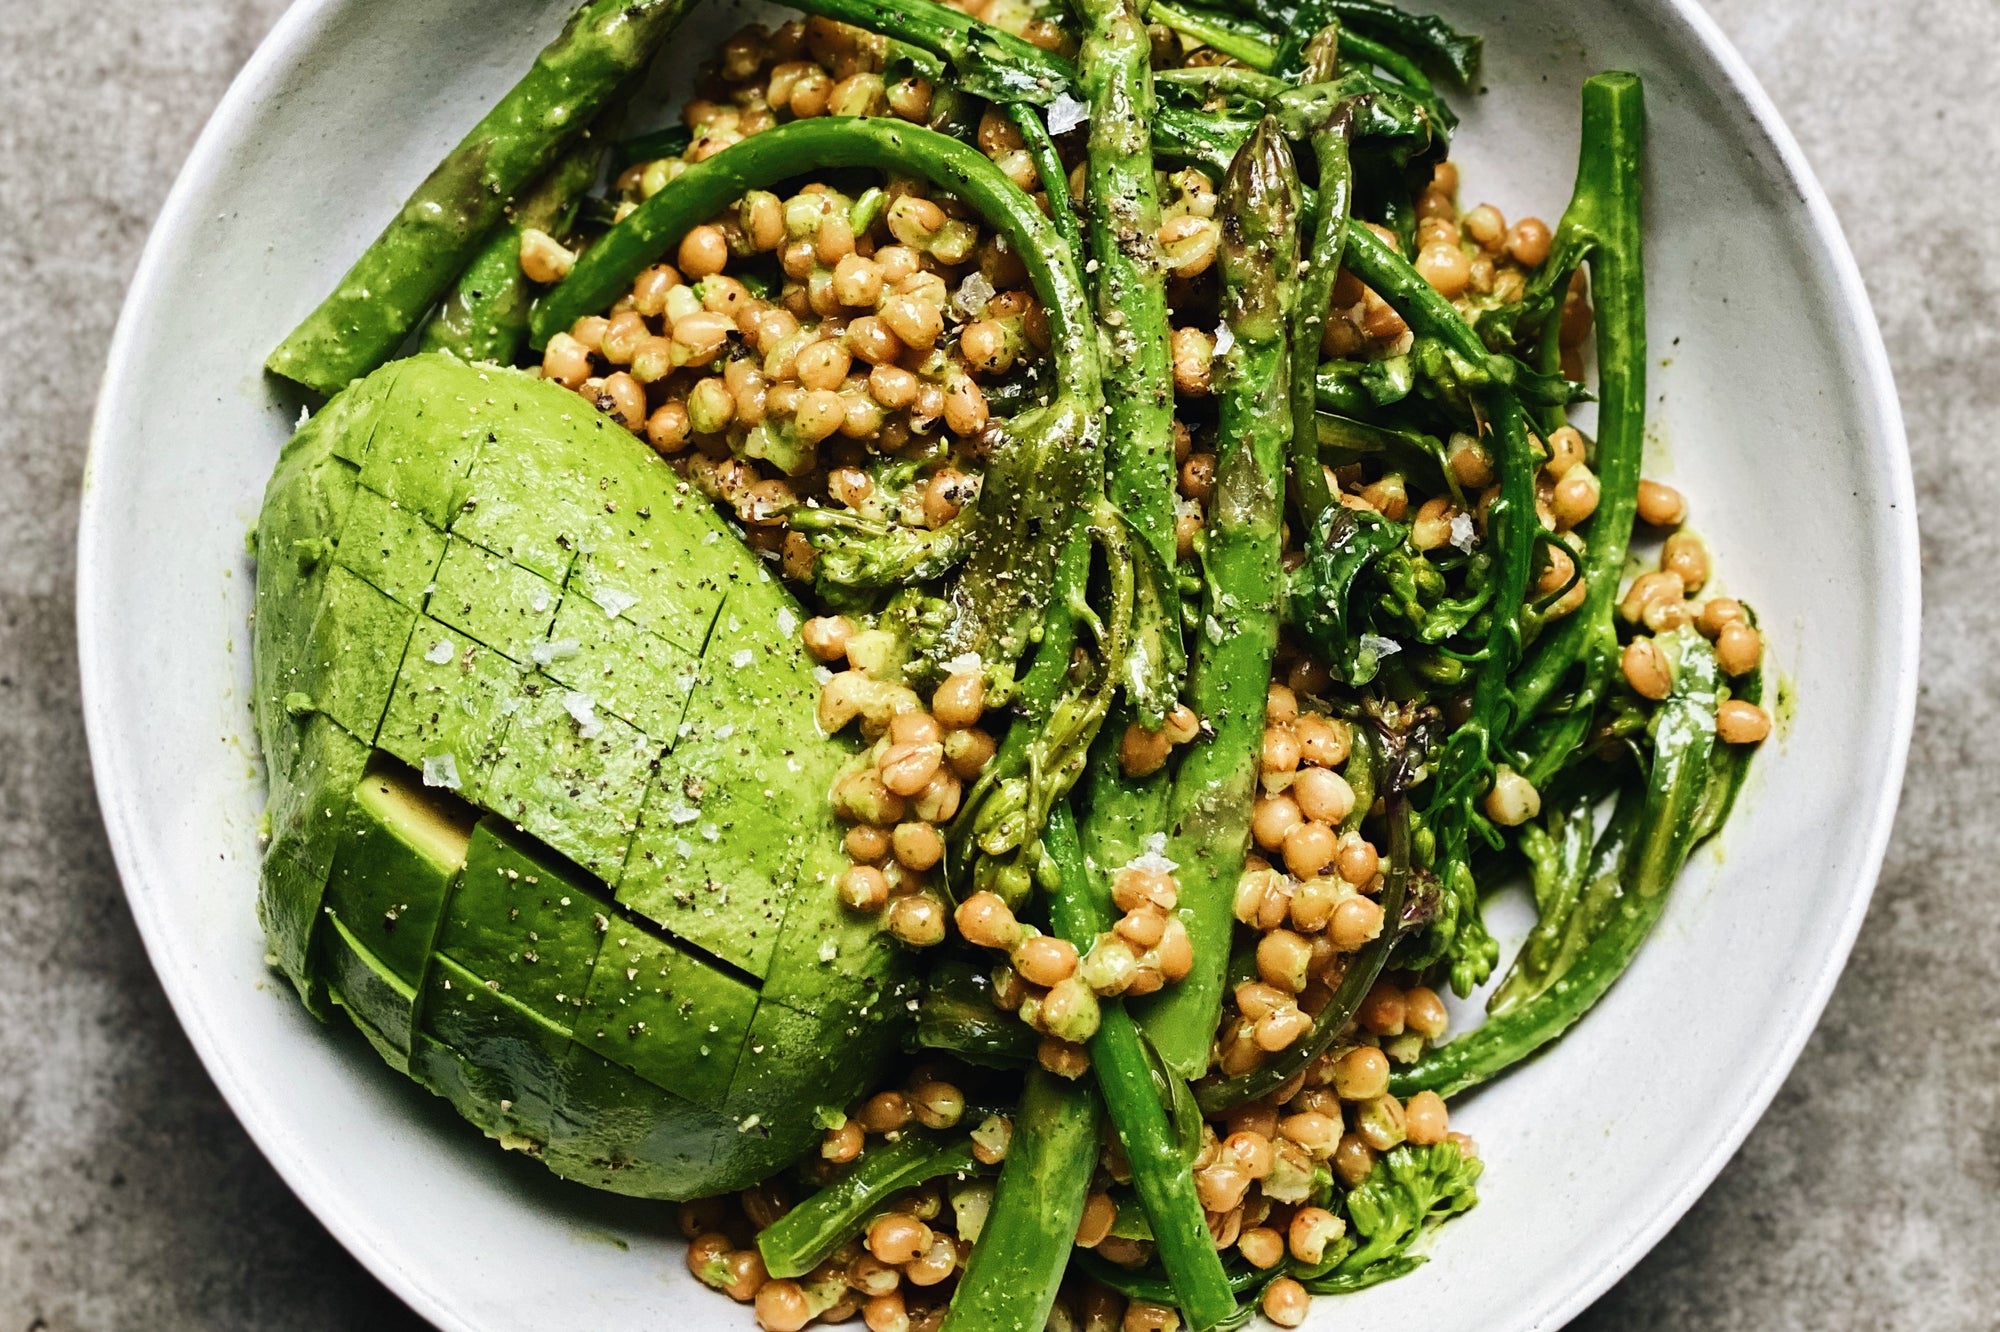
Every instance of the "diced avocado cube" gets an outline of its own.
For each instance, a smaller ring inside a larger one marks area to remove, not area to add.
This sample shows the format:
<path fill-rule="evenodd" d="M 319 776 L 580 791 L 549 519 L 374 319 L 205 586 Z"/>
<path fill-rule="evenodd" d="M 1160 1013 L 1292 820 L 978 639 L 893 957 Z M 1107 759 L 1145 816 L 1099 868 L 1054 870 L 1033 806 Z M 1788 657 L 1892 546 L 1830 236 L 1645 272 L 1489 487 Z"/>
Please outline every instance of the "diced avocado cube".
<path fill-rule="evenodd" d="M 502 654 L 470 641 L 427 616 L 418 619 L 375 744 L 437 784 L 474 803 L 482 803 L 488 776 L 496 765 L 513 711 L 523 709 L 528 677 Z"/>
<path fill-rule="evenodd" d="M 748 985 L 621 920 L 613 921 L 591 976 L 583 1010 L 573 1028 L 578 1043 L 703 1107 L 719 1106 L 725 1098 L 756 1004 L 757 995 Z"/>
<path fill-rule="evenodd" d="M 318 970 L 336 1003 L 343 1007 L 391 1062 L 406 1071 L 411 1038 L 416 989 L 376 956 L 329 909 L 326 922 L 317 935 Z"/>
<path fill-rule="evenodd" d="M 748 610 L 754 589 L 725 604 L 710 638 L 695 691 L 672 749 L 663 760 L 618 887 L 619 902 L 760 978 L 767 976 L 788 909 L 796 899 L 818 893 L 836 908 L 831 883 L 805 877 L 807 848 L 819 845 L 836 855 L 841 836 L 826 797 L 845 750 L 819 737 L 814 719 L 815 684 L 793 636 L 777 643 L 767 616 Z"/>
<path fill-rule="evenodd" d="M 522 665 L 529 664 L 531 648 L 545 639 L 563 596 L 561 587 L 456 536 L 449 538 L 426 609 L 432 617 Z"/>
<path fill-rule="evenodd" d="M 298 435 L 323 434 L 333 455 L 359 467 L 366 460 L 383 405 L 390 397 L 403 369 L 403 362 L 397 361 L 334 396 L 316 413 L 311 416 Z"/>
<path fill-rule="evenodd" d="M 589 1186 L 636 1197 L 685 1199 L 745 1185 L 770 1172 L 768 1167 L 751 1174 L 717 1177 L 718 1161 L 734 1159 L 748 1146 L 733 1123 L 715 1111 L 700 1108 L 581 1045 L 572 1045 L 564 1066 L 561 1109 L 545 1155 L 560 1173 Z"/>
<path fill-rule="evenodd" d="M 765 995 L 759 1003 L 722 1109 L 743 1135 L 762 1138 L 771 1166 L 796 1158 L 816 1136 L 818 1110 L 840 1111 L 864 1090 L 897 1040 L 903 996 L 883 991 L 863 1011 L 843 1006 L 838 1014 L 794 1008 Z"/>
<path fill-rule="evenodd" d="M 568 1030 L 489 986 L 485 980 L 442 954 L 429 968 L 420 1003 L 419 1035 L 413 1044 L 409 1071 L 424 1084 L 451 1101 L 461 1114 L 493 1137 L 520 1139 L 508 1144 L 535 1151 L 555 1134 L 564 1067 L 572 1041 Z"/>
<path fill-rule="evenodd" d="M 602 423 L 604 418 L 579 398 L 572 409 L 553 414 L 545 403 L 520 415 L 553 428 L 545 435 L 526 428 L 528 421 L 510 419 L 491 431 L 469 480 L 468 491 L 451 524 L 451 531 L 555 582 L 566 582 L 576 550 L 587 544 L 598 526 L 592 508 L 603 503 L 582 470 L 588 456 L 570 440 L 584 413 Z"/>
<path fill-rule="evenodd" d="M 566 688 L 545 676 L 537 676 L 528 686 L 530 697 L 514 716 L 502 754 L 487 783 L 482 803 L 543 841 L 601 880 L 614 881 L 622 869 L 659 744 L 617 717 L 598 711 L 593 695 Z"/>
<path fill-rule="evenodd" d="M 356 573 L 389 596 L 413 610 L 422 610 L 444 550 L 444 535 L 413 510 L 399 505 L 364 484 L 356 490 L 340 534 L 336 563 Z"/>
<path fill-rule="evenodd" d="M 406 1031 L 399 1042 L 372 1024 L 337 992 L 329 992 L 332 1003 L 347 1015 L 349 1021 L 362 1035 L 379 1056 L 392 1068 L 407 1076 L 411 1073 L 409 1047 L 414 1035 Z M 331 931 L 322 933 L 323 941 Z"/>
<path fill-rule="evenodd" d="M 765 789 L 719 778 L 711 751 L 669 755 L 649 796 L 617 890 L 620 903 L 688 941 L 763 979 L 777 944 L 800 859 L 790 831 L 801 810 L 768 797 Z"/>
<path fill-rule="evenodd" d="M 454 960 L 516 1002 L 566 1025 L 581 1005 L 611 912 L 601 888 L 490 814 L 474 828 L 457 890 L 451 898 L 435 940 L 435 951 Z"/>
<path fill-rule="evenodd" d="M 364 952 L 409 987 L 420 982 L 452 884 L 465 862 L 477 812 L 438 788 L 423 786 L 419 775 L 399 765 L 377 762 L 356 788 L 349 830 L 343 840 L 326 887 L 325 905 Z"/>
<path fill-rule="evenodd" d="M 622 617 L 693 654 L 699 655 L 716 616 L 734 583 L 752 575 L 757 565 L 733 535 L 712 527 L 719 538 L 717 548 L 687 547 L 684 534 L 671 531 L 666 525 L 636 519 L 633 527 L 658 536 L 621 532 L 620 539 L 595 545 L 579 556 L 570 578 L 570 591 L 606 606 L 619 606 Z"/>
<path fill-rule="evenodd" d="M 329 571 L 322 587 L 319 612 L 312 628 L 306 677 L 298 684 L 317 710 L 331 717 L 356 737 L 373 742 L 387 707 L 417 615 L 358 576 L 338 566 Z"/>
<path fill-rule="evenodd" d="M 287 445 L 271 483 L 256 533 L 257 556 L 256 641 L 294 647 L 307 641 L 333 555 L 333 537 L 340 532 L 355 491 L 355 467 L 325 453 L 326 438 L 319 437 L 316 449 L 302 449 L 296 441 Z M 268 761 L 288 764 L 298 734 L 283 703 L 289 695 L 306 689 L 300 653 L 259 650 L 253 653 L 254 698 L 259 734 Z"/>
<path fill-rule="evenodd" d="M 505 412 L 488 400 L 483 384 L 469 385 L 442 360 L 411 358 L 404 361 L 377 414 L 374 432 L 362 464 L 361 483 L 420 515 L 436 528 L 447 528 L 466 500 L 473 463 Z"/>
<path fill-rule="evenodd" d="M 837 880 L 846 867 L 845 856 L 817 840 L 810 845 L 789 895 L 790 905 L 765 974 L 765 993 L 791 1005 L 831 1007 L 866 1003 L 870 991 L 856 985 L 886 984 L 908 969 L 908 954 L 883 928 L 879 913 L 859 913 L 848 908 L 838 899 Z"/>
<path fill-rule="evenodd" d="M 294 758 L 281 782 L 274 782 L 268 815 L 272 837 L 260 875 L 259 914 L 278 964 L 310 1000 L 317 996 L 309 982 L 307 964 L 320 918 L 324 889 L 351 809 L 353 793 L 366 768 L 370 749 L 330 719 L 316 714 L 304 722 Z"/>
<path fill-rule="evenodd" d="M 665 747 L 671 747 L 698 673 L 696 656 L 625 618 L 607 614 L 603 607 L 572 586 L 557 613 L 546 644 L 535 655 L 546 673 L 565 687 L 590 694 L 600 708 L 627 721 Z"/>

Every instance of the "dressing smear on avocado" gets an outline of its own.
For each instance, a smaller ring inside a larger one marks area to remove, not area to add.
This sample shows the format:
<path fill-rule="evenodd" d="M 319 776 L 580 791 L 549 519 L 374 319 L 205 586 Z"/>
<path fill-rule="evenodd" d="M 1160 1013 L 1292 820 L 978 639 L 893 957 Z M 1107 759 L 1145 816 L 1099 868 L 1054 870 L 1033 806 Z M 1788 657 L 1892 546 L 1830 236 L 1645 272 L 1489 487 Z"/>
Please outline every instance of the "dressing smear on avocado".
<path fill-rule="evenodd" d="M 1719 831 L 1769 723 L 1755 614 L 1720 594 L 1682 494 L 1644 474 L 1643 89 L 1632 74 L 1586 81 L 1576 191 L 1556 225 L 1462 204 L 1448 95 L 1475 80 L 1479 40 L 1376 0 L 1138 6 L 1131 0 L 819 0 L 721 43 L 669 128 L 634 134 L 631 89 L 693 5 L 687 0 L 590 0 L 268 363 L 326 398 L 280 455 L 257 530 L 256 716 L 272 784 L 259 911 L 277 964 L 315 1014 L 343 1013 L 390 1063 L 498 1141 L 585 1185 L 678 1204 L 690 1271 L 776 1332 L 861 1318 L 872 1332 L 1298 1326 L 1311 1305 L 1413 1270 L 1442 1222 L 1475 1205 L 1482 1161 L 1446 1103 L 1556 1040 L 1611 987 L 1659 919 L 1693 848 Z M 1504 966 L 1481 902 L 1525 880 L 1538 921 Z M 1453 1036 L 1445 992 L 1484 1000 L 1485 1019 Z"/>

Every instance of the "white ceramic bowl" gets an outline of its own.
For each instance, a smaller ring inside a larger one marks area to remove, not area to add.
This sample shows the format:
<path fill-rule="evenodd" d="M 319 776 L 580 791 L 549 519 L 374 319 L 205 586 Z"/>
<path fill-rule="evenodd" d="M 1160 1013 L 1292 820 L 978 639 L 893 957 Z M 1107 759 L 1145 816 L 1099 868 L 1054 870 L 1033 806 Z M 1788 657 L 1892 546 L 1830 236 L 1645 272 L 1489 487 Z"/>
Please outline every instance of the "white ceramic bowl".
<path fill-rule="evenodd" d="M 1429 1264 L 1409 1278 L 1318 1309 L 1312 1324 L 1501 1332 L 1558 1326 L 1632 1265 L 1695 1199 L 1744 1137 L 1780 1084 L 1828 997 L 1864 913 L 1890 828 L 1915 699 L 1919 567 L 1911 480 L 1892 382 L 1865 295 L 1827 203 L 1766 98 L 1709 20 L 1688 0 L 1469 0 L 1442 6 L 1487 38 L 1487 95 L 1465 98 L 1460 152 L 1468 196 L 1553 219 L 1568 194 L 1581 79 L 1601 67 L 1645 74 L 1652 122 L 1649 235 L 1655 472 L 1682 483 L 1732 589 L 1758 605 L 1794 717 L 1765 748 L 1720 848 L 1698 855 L 1643 956 L 1597 1010 L 1549 1055 L 1462 1103 L 1457 1122 L 1480 1138 L 1488 1164 L 1479 1208 L 1447 1227 Z M 675 1252 L 671 1209 L 597 1197 L 502 1153 L 376 1059 L 350 1031 L 317 1026 L 266 968 L 252 911 L 262 790 L 248 716 L 250 574 L 242 540 L 300 401 L 259 373 L 261 358 L 330 285 L 433 162 L 514 78 L 562 18 L 550 0 L 303 0 L 288 13 L 233 86 L 193 153 L 146 249 L 112 348 L 93 440 L 80 534 L 79 635 L 91 749 L 105 819 L 134 912 L 168 994 L 219 1087 L 277 1169 L 338 1238 L 419 1311 L 447 1329 L 750 1327 L 747 1315 L 694 1288 Z M 690 56 L 740 21 L 730 6 L 707 7 L 676 46 Z"/>

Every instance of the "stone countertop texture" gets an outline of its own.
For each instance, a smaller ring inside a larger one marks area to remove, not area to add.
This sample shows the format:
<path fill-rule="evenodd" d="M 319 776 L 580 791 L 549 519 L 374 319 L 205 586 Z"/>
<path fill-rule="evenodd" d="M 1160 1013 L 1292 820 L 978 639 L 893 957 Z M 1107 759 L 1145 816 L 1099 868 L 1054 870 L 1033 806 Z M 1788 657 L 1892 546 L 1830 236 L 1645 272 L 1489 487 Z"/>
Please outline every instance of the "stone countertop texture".
<path fill-rule="evenodd" d="M 2000 716 L 1989 649 L 1999 639 L 2000 469 L 1990 436 L 2000 403 L 2000 223 L 1986 196 L 2000 173 L 2000 5 L 1983 0 L 1710 0 L 1805 146 L 1843 219 L 1878 310 L 1907 410 L 1922 517 L 1926 601 L 1923 692 L 1901 816 L 1872 912 L 1825 1018 L 1767 1117 L 1703 1199 L 1640 1266 L 1573 1326 L 1588 1329 L 1993 1329 L 2000 1309 L 2000 920 L 1992 895 L 2000 849 Z M 420 1325 L 326 1235 L 249 1143 L 192 1054 L 167 1007 L 126 912 L 95 807 L 77 698 L 72 609 L 74 521 L 92 398 L 115 315 L 152 218 L 212 105 L 282 9 L 284 0 L 0 0 L 0 331 L 0 835 L 0 1332 L 88 1329 L 391 1329 Z"/>

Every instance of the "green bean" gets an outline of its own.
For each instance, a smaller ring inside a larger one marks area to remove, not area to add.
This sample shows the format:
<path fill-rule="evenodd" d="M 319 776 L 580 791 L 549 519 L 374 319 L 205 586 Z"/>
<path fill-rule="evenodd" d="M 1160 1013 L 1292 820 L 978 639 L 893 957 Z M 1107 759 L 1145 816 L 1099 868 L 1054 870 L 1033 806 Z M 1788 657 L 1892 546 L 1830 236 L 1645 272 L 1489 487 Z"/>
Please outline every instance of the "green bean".
<path fill-rule="evenodd" d="M 1070 1084 L 1037 1068 L 1029 1072 L 990 1210 L 957 1285 L 942 1325 L 944 1332 L 1042 1332 L 1065 1273 L 1097 1161 L 1100 1100 L 1090 1083 Z"/>
<path fill-rule="evenodd" d="M 268 370 L 330 395 L 388 360 L 464 269 L 503 217 L 508 202 L 530 186 L 646 63 L 689 8 L 690 0 L 590 0 L 573 15 L 558 38 L 541 52 L 530 72 L 494 106 L 426 179 L 325 300 L 269 355 Z"/>
<path fill-rule="evenodd" d="M 1169 857 L 1180 865 L 1180 909 L 1195 955 L 1189 975 L 1144 1005 L 1140 1021 L 1168 1064 L 1185 1078 L 1205 1072 L 1221 1009 L 1235 890 L 1247 847 L 1283 585 L 1280 561 L 1285 457 L 1292 426 L 1288 405 L 1288 324 L 1298 285 L 1298 201 L 1291 155 L 1274 120 L 1266 119 L 1238 156 L 1224 187 L 1222 207 L 1233 222 L 1225 230 L 1221 257 L 1224 325 L 1233 343 L 1222 358 L 1216 483 L 1207 523 L 1203 629 L 1197 637 L 1190 692 L 1192 706 L 1214 732 L 1183 758 L 1169 803 Z"/>

